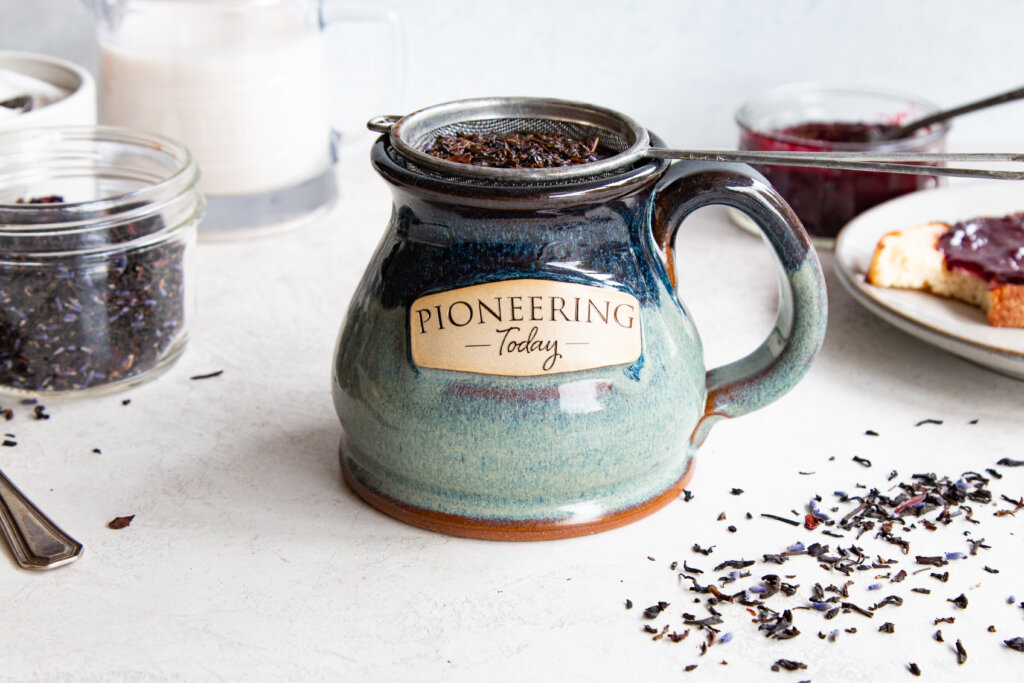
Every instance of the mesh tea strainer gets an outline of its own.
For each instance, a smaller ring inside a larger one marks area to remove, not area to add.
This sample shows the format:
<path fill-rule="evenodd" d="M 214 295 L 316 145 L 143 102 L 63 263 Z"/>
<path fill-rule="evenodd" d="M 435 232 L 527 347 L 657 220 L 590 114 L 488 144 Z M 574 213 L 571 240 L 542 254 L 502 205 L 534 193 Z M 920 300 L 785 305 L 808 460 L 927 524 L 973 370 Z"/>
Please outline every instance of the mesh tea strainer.
<path fill-rule="evenodd" d="M 1024 162 L 1024 155 L 998 153 L 769 152 L 725 150 L 690 150 L 668 149 L 654 146 L 647 130 L 630 118 L 615 111 L 590 104 L 556 99 L 523 97 L 495 97 L 461 100 L 431 106 L 404 116 L 379 116 L 366 123 L 370 130 L 388 135 L 392 149 L 409 168 L 451 180 L 473 180 L 503 184 L 538 184 L 571 182 L 623 171 L 638 163 L 653 158 L 746 163 L 765 165 L 803 166 L 922 175 L 1024 180 L 1024 171 L 1018 171 L 921 165 L 949 162 Z M 543 133 L 562 132 L 576 139 L 598 137 L 603 147 L 614 152 L 611 156 L 589 163 L 549 168 L 498 168 L 455 162 L 432 156 L 425 151 L 440 136 L 462 133 L 505 133 L 527 130 Z"/>

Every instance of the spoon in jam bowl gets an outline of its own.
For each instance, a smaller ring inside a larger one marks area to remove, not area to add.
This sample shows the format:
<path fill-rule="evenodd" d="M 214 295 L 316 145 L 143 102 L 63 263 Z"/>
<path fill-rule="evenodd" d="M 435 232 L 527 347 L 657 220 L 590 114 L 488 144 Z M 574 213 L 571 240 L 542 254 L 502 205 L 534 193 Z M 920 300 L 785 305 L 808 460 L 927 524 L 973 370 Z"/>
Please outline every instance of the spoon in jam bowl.
<path fill-rule="evenodd" d="M 40 510 L 0 471 L 0 531 L 8 543 L 16 562 L 24 569 L 51 569 L 74 561 L 83 554 L 83 546 L 64 532 Z"/>
<path fill-rule="evenodd" d="M 880 142 L 900 139 L 908 137 L 919 130 L 961 115 L 1019 99 L 1024 97 L 1024 87 L 1015 89 L 956 107 L 938 112 L 898 127 L 888 128 L 878 132 L 872 136 L 871 142 Z"/>

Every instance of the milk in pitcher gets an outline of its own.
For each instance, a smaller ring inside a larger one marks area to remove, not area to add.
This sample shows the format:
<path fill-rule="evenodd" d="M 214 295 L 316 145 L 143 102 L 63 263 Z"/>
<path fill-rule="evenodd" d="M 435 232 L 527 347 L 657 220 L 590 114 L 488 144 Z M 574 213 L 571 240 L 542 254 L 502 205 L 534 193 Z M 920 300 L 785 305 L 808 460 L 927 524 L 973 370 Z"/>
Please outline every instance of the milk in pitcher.
<path fill-rule="evenodd" d="M 161 133 L 183 141 L 197 158 L 202 174 L 201 189 L 208 197 L 250 195 L 288 188 L 320 175 L 331 163 L 331 131 L 329 123 L 325 44 L 321 32 L 294 6 L 278 2 L 175 2 L 164 0 L 135 1 L 114 29 L 101 32 L 101 122 Z"/>

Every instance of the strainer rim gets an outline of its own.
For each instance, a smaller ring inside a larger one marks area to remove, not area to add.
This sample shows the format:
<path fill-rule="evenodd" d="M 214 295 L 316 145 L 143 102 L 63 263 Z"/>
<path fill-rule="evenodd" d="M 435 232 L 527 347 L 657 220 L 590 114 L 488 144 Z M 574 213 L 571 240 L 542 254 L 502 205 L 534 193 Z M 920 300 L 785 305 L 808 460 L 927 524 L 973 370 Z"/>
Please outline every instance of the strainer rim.
<path fill-rule="evenodd" d="M 422 168 L 457 178 L 476 178 L 513 184 L 554 182 L 571 179 L 581 179 L 615 172 L 632 165 L 645 156 L 651 144 L 648 131 L 631 118 L 617 111 L 594 104 L 555 98 L 506 96 L 459 99 L 425 107 L 396 119 L 388 118 L 387 132 L 391 145 L 400 156 Z M 602 128 L 622 137 L 629 145 L 625 150 L 604 159 L 577 165 L 532 169 L 498 168 L 480 166 L 446 160 L 425 153 L 409 142 L 426 130 L 436 130 L 452 123 L 487 120 L 496 118 L 538 118 Z M 369 124 L 373 128 L 383 119 L 376 118 Z"/>

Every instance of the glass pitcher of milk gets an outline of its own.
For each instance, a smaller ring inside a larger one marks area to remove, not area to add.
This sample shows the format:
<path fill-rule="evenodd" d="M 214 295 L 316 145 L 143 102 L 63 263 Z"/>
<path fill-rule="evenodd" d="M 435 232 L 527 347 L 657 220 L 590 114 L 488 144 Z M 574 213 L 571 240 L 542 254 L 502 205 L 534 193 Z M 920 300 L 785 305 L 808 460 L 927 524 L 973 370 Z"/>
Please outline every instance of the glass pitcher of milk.
<path fill-rule="evenodd" d="M 325 28 L 333 22 L 352 21 L 383 23 L 390 29 L 393 68 L 401 71 L 402 35 L 396 15 L 385 8 L 337 6 L 326 0 L 88 0 L 96 18 L 100 50 L 100 122 L 160 133 L 184 141 L 202 169 L 201 189 L 210 202 L 201 231 L 208 236 L 240 235 L 255 229 L 288 227 L 306 221 L 331 205 L 338 194 L 333 170 L 336 136 L 331 120 Z M 390 82 L 399 83 L 399 73 Z"/>

